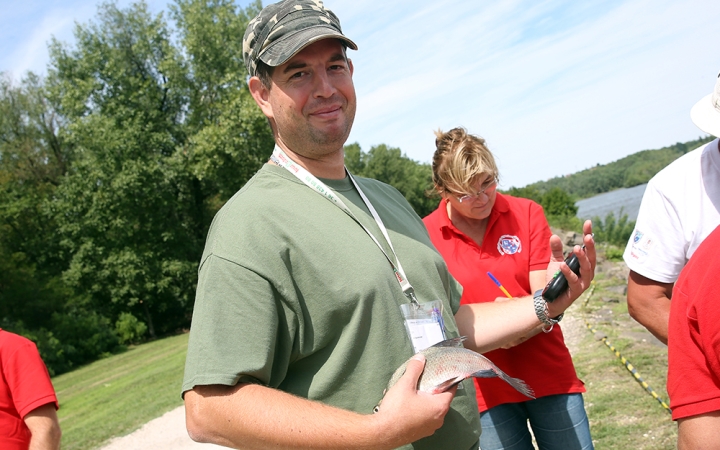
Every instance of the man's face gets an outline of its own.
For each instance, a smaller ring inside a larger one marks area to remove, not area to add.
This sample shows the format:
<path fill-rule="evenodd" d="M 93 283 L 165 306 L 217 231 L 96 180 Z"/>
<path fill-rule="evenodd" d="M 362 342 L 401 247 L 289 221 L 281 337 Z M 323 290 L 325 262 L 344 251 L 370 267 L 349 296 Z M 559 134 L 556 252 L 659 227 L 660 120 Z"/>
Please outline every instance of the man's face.
<path fill-rule="evenodd" d="M 322 156 L 341 149 L 349 135 L 356 111 L 356 99 L 352 77 L 353 69 L 351 61 L 346 59 L 343 45 L 337 39 L 324 39 L 308 46 L 284 64 L 275 68 L 271 79 L 272 83 L 269 90 L 251 81 L 251 91 L 266 116 L 274 123 L 277 140 L 296 153 L 311 158 Z"/>

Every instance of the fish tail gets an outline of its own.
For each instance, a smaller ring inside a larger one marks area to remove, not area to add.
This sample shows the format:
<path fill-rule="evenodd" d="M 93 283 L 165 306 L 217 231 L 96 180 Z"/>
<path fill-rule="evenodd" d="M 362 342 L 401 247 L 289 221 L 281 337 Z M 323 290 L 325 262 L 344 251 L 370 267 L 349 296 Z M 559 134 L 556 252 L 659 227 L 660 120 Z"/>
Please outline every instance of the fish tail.
<path fill-rule="evenodd" d="M 470 375 L 471 377 L 482 378 L 486 378 L 499 377 L 521 393 L 531 398 L 535 398 L 533 391 L 522 379 L 510 377 L 494 364 L 490 362 L 491 368 L 480 370 Z"/>
<path fill-rule="evenodd" d="M 518 378 L 514 378 L 509 376 L 503 372 L 499 370 L 498 376 L 509 384 L 518 391 L 528 397 L 535 399 L 534 392 L 524 381 Z"/>

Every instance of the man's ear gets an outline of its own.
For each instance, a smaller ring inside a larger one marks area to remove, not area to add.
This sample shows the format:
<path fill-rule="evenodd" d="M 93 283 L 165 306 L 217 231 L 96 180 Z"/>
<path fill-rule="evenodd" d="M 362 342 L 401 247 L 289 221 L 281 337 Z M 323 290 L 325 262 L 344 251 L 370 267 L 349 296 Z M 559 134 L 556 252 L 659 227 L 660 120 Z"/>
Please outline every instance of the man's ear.
<path fill-rule="evenodd" d="M 348 58 L 348 65 L 351 76 L 352 77 L 354 71 L 354 67 L 351 59 Z"/>
<path fill-rule="evenodd" d="M 248 87 L 253 98 L 256 103 L 260 108 L 265 116 L 269 118 L 273 117 L 272 107 L 269 101 L 270 90 L 267 88 L 257 76 L 252 76 L 248 82 Z"/>

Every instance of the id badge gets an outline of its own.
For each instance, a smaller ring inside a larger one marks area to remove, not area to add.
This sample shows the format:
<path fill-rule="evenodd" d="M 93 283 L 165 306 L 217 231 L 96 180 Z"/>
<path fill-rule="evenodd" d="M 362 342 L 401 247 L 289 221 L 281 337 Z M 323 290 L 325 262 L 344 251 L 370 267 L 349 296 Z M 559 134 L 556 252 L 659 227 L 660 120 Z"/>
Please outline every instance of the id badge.
<path fill-rule="evenodd" d="M 442 315 L 443 307 L 441 300 L 433 301 L 419 304 L 415 303 L 404 304 L 400 305 L 407 331 L 413 346 L 416 353 L 446 339 L 444 323 Z"/>

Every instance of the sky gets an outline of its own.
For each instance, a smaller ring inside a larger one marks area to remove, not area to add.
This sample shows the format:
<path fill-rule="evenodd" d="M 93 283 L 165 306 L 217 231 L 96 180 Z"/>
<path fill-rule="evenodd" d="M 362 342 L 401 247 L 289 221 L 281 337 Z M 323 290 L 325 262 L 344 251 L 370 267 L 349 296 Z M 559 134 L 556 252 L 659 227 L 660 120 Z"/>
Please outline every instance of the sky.
<path fill-rule="evenodd" d="M 518 187 L 606 164 L 642 150 L 659 148 L 707 136 L 690 121 L 690 109 L 700 98 L 712 92 L 720 67 L 720 0 L 466 0 L 450 1 L 402 0 L 325 0 L 325 5 L 339 16 L 345 34 L 358 45 L 359 51 L 350 50 L 358 101 L 357 115 L 348 143 L 358 142 L 364 152 L 379 144 L 399 148 L 406 156 L 420 162 L 430 162 L 434 151 L 434 132 L 460 126 L 485 139 L 498 164 L 502 188 Z M 52 36 L 72 47 L 74 26 L 94 20 L 99 2 L 79 0 L 0 0 L 0 71 L 8 71 L 17 80 L 29 70 L 44 75 L 49 58 L 47 45 Z M 168 11 L 168 0 L 147 0 L 153 13 Z M 125 8 L 131 1 L 118 0 L 118 5 Z M 248 0 L 237 0 L 244 8 Z"/>

